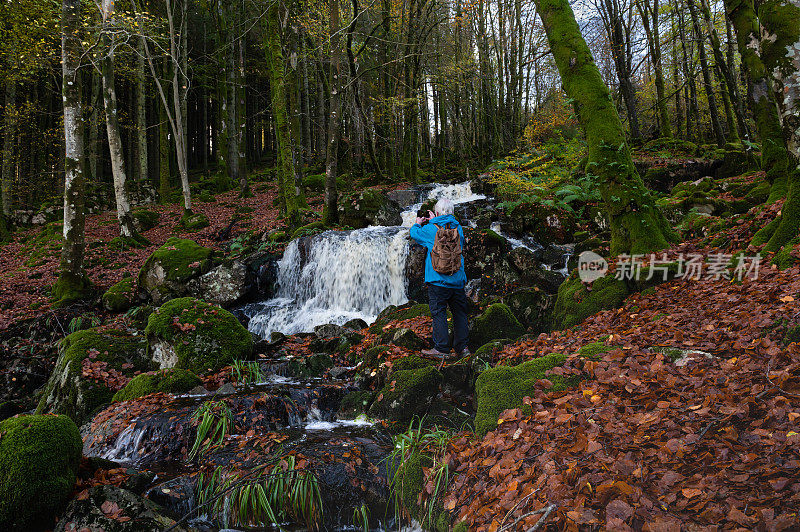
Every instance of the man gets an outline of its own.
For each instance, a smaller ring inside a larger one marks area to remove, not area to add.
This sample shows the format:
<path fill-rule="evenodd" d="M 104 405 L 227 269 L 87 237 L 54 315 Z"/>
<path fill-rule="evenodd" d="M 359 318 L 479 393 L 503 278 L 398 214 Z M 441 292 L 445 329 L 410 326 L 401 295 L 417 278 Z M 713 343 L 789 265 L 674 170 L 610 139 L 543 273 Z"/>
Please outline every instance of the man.
<path fill-rule="evenodd" d="M 463 251 L 465 242 L 461 225 L 453 215 L 453 202 L 443 197 L 436 204 L 434 208 L 435 214 L 429 211 L 427 217 L 416 217 L 416 223 L 410 228 L 410 236 L 418 243 L 427 249 L 425 265 L 425 281 L 428 288 L 430 310 L 433 322 L 432 333 L 434 348 L 421 352 L 425 355 L 444 360 L 449 357 L 451 348 L 449 338 L 447 320 L 447 308 L 449 304 L 453 319 L 454 336 L 452 347 L 457 355 L 462 357 L 470 354 L 467 345 L 468 340 L 467 297 L 465 293 L 466 276 L 464 268 Z M 440 228 L 457 229 L 461 247 L 460 267 L 452 274 L 444 274 L 434 269 L 432 258 L 437 232 Z"/>

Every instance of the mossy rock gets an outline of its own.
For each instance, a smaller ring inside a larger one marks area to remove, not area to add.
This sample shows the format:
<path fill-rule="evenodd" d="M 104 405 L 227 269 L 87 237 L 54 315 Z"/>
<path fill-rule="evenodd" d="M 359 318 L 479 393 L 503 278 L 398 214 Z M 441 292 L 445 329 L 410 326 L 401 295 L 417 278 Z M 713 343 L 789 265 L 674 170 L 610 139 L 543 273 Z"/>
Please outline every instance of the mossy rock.
<path fill-rule="evenodd" d="M 672 138 L 659 138 L 648 142 L 644 145 L 643 149 L 651 152 L 668 151 L 673 155 L 680 155 L 690 157 L 698 156 L 699 150 L 697 144 L 684 140 Z"/>
<path fill-rule="evenodd" d="M 795 237 L 784 245 L 782 249 L 775 254 L 770 262 L 782 270 L 786 269 L 800 262 L 797 257 L 797 253 L 793 250 L 800 242 L 800 237 Z"/>
<path fill-rule="evenodd" d="M 287 240 L 288 236 L 286 232 L 282 230 L 275 229 L 275 230 L 270 231 L 266 236 L 264 241 L 274 243 L 281 242 Z"/>
<path fill-rule="evenodd" d="M 158 392 L 175 394 L 187 392 L 202 384 L 202 380 L 196 375 L 190 371 L 178 368 L 171 368 L 150 373 L 141 374 L 135 377 L 122 389 L 113 396 L 112 402 L 119 402 L 133 399 Z"/>
<path fill-rule="evenodd" d="M 147 246 L 151 243 L 147 239 L 140 235 L 130 237 L 124 236 L 118 236 L 109 241 L 108 246 L 108 251 L 116 252 L 142 248 Z"/>
<path fill-rule="evenodd" d="M 292 240 L 303 236 L 307 236 L 312 235 L 325 230 L 325 224 L 321 221 L 316 221 L 302 226 L 295 230 L 291 237 Z"/>
<path fill-rule="evenodd" d="M 157 226 L 160 220 L 160 213 L 146 209 L 136 209 L 130 212 L 133 218 L 136 229 L 140 232 L 145 232 Z"/>
<path fill-rule="evenodd" d="M 190 232 L 195 232 L 208 227 L 210 223 L 207 217 L 201 213 L 193 213 L 187 210 L 180 219 L 178 226 L 183 229 Z"/>
<path fill-rule="evenodd" d="M 42 530 L 52 528 L 54 520 L 69 499 L 73 489 L 82 452 L 82 440 L 77 426 L 69 417 L 61 416 L 27 415 L 0 421 L 0 530 Z"/>
<path fill-rule="evenodd" d="M 392 373 L 386 385 L 379 392 L 369 410 L 369 416 L 391 421 L 408 422 L 415 416 L 423 417 L 437 394 L 443 376 L 432 366 L 427 366 L 419 369 L 396 371 Z"/>
<path fill-rule="evenodd" d="M 504 338 L 509 338 L 514 339 L 524 335 L 526 331 L 524 327 L 514 315 L 509 307 L 502 303 L 496 303 L 491 305 L 479 316 L 475 318 L 474 323 L 470 332 L 470 343 L 475 347 L 484 345 L 492 340 Z"/>
<path fill-rule="evenodd" d="M 420 517 L 421 512 L 421 508 L 418 502 L 419 494 L 423 492 L 426 479 L 424 468 L 431 468 L 433 464 L 432 458 L 420 452 L 414 452 L 399 464 L 399 465 L 393 476 L 393 484 L 402 506 L 408 511 L 411 516 Z"/>
<path fill-rule="evenodd" d="M 424 340 L 411 330 L 406 328 L 401 328 L 399 329 L 391 329 L 384 334 L 381 338 L 382 343 L 389 343 L 405 349 L 414 350 L 422 350 L 426 345 Z"/>
<path fill-rule="evenodd" d="M 307 189 L 318 191 L 324 190 L 325 186 L 325 181 L 326 175 L 323 173 L 319 174 L 311 174 L 306 176 L 303 180 L 303 186 Z"/>
<path fill-rule="evenodd" d="M 184 296 L 187 292 L 186 284 L 192 279 L 208 271 L 210 267 L 213 250 L 201 246 L 191 240 L 171 237 L 145 261 L 138 275 L 138 286 L 149 295 L 152 300 L 158 304 L 173 298 Z"/>
<path fill-rule="evenodd" d="M 316 353 L 304 358 L 296 358 L 289 361 L 287 368 L 288 372 L 295 376 L 303 378 L 313 378 L 320 377 L 329 369 L 333 367 L 334 362 L 330 355 L 323 353 Z"/>
<path fill-rule="evenodd" d="M 361 192 L 343 196 L 338 205 L 339 222 L 343 225 L 358 229 L 373 225 L 394 226 L 402 224 L 401 209 L 398 203 L 388 198 L 386 194 L 376 189 L 366 189 Z"/>
<path fill-rule="evenodd" d="M 495 428 L 500 414 L 507 409 L 517 408 L 530 409 L 523 405 L 522 399 L 527 396 L 534 396 L 537 390 L 536 385 L 537 381 L 546 378 L 552 383 L 552 391 L 563 390 L 578 383 L 577 377 L 564 378 L 558 375 L 545 375 L 548 370 L 563 365 L 566 359 L 565 355 L 559 354 L 551 354 L 528 361 L 516 366 L 497 366 L 481 373 L 476 382 L 476 395 L 477 409 L 475 421 L 476 432 L 480 437 Z"/>
<path fill-rule="evenodd" d="M 559 289 L 554 309 L 553 320 L 554 329 L 567 329 L 579 323 L 588 317 L 602 310 L 618 308 L 630 293 L 628 286 L 623 280 L 617 280 L 614 276 L 608 275 L 594 281 L 591 285 L 591 290 L 588 290 L 577 276 L 569 279 L 562 284 Z"/>
<path fill-rule="evenodd" d="M 366 367 L 372 367 L 377 366 L 380 361 L 392 350 L 391 346 L 387 345 L 378 345 L 366 349 L 362 355 L 362 359 Z"/>
<path fill-rule="evenodd" d="M 503 303 L 507 305 L 511 311 L 523 326 L 527 327 L 536 332 L 544 332 L 549 330 L 550 323 L 550 317 L 554 301 L 554 298 L 538 288 L 528 288 L 514 291 L 503 298 Z"/>
<path fill-rule="evenodd" d="M 103 305 L 106 310 L 113 312 L 124 312 L 130 309 L 134 304 L 137 294 L 134 284 L 134 280 L 131 276 L 123 279 L 111 287 L 103 294 L 102 299 Z"/>
<path fill-rule="evenodd" d="M 247 359 L 253 348 L 253 339 L 251 335 L 231 313 L 221 308 L 191 297 L 172 299 L 150 315 L 145 332 L 148 342 L 148 354 L 162 368 L 176 367 L 190 370 L 198 374 L 203 374 L 209 371 L 216 371 L 238 359 Z"/>
<path fill-rule="evenodd" d="M 414 355 L 410 355 L 399 359 L 393 363 L 392 369 L 394 372 L 399 371 L 415 370 L 436 365 L 432 360 L 422 359 L 421 357 Z"/>
<path fill-rule="evenodd" d="M 60 352 L 54 369 L 45 387 L 37 408 L 37 414 L 51 413 L 67 415 L 80 425 L 95 411 L 110 402 L 116 390 L 110 389 L 106 383 L 83 376 L 83 364 L 102 365 L 102 369 L 108 372 L 113 371 L 127 377 L 132 377 L 136 372 L 149 371 L 153 365 L 145 356 L 146 345 L 142 338 L 132 336 L 119 330 L 94 328 L 73 333 L 62 340 L 59 345 Z"/>
<path fill-rule="evenodd" d="M 124 316 L 125 322 L 127 326 L 140 330 L 144 330 L 147 324 L 149 317 L 156 309 L 150 305 L 143 305 L 141 306 L 133 307 L 126 312 Z"/>
<path fill-rule="evenodd" d="M 353 391 L 344 396 L 341 402 L 337 415 L 340 418 L 354 418 L 367 412 L 376 394 L 370 391 Z"/>
<path fill-rule="evenodd" d="M 428 304 L 420 303 L 422 304 L 412 304 L 399 307 L 392 305 L 383 310 L 378 316 L 370 328 L 370 332 L 374 334 L 380 334 L 383 327 L 393 321 L 400 321 L 414 318 L 422 316 L 430 316 L 430 309 Z"/>

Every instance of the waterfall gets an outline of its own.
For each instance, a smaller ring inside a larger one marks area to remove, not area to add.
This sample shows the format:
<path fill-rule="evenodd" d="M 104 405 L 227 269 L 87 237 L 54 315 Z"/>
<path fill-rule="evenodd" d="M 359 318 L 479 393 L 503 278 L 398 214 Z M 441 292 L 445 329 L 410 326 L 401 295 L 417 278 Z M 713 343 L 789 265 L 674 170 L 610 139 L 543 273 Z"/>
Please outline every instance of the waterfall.
<path fill-rule="evenodd" d="M 407 301 L 406 292 L 405 264 L 409 245 L 407 231 L 400 228 L 371 227 L 366 229 L 345 232 L 329 231 L 312 237 L 309 242 L 292 241 L 278 265 L 277 298 L 251 305 L 244 309 L 250 318 L 249 330 L 263 337 L 268 337 L 274 331 L 289 334 L 312 330 L 315 326 L 328 323 L 341 324 L 357 317 L 371 323 L 381 310 L 390 305 L 398 305 Z M 300 248 L 307 246 L 306 253 Z"/>
<path fill-rule="evenodd" d="M 409 206 L 402 214 L 403 226 L 397 227 L 376 226 L 350 231 L 327 231 L 309 238 L 293 240 L 287 247 L 278 267 L 276 298 L 247 305 L 242 310 L 249 319 L 248 330 L 264 338 L 269 338 L 272 332 L 291 334 L 311 331 L 315 326 L 329 323 L 342 324 L 351 319 L 359 318 L 371 323 L 383 309 L 390 305 L 399 305 L 407 302 L 405 268 L 409 247 L 408 229 L 414 222 L 416 212 L 426 200 L 448 197 L 455 205 L 486 198 L 471 191 L 470 182 L 451 185 L 437 185 L 431 188 L 417 189 L 419 203 Z"/>

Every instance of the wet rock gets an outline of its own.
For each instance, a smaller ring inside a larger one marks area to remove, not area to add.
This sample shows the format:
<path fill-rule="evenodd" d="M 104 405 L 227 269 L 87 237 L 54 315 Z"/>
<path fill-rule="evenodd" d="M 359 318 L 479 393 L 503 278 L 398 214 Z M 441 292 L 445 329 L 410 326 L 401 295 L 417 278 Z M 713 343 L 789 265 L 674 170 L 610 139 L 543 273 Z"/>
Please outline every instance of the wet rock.
<path fill-rule="evenodd" d="M 184 393 L 201 385 L 202 382 L 199 377 L 190 371 L 178 368 L 170 368 L 156 372 L 140 374 L 135 377 L 122 389 L 115 394 L 112 401 L 126 401 L 154 393 Z"/>
<path fill-rule="evenodd" d="M 17 417 L 0 422 L 0 510 L 0 530 L 38 530 L 52 527 L 53 519 L 66 503 L 74 485 L 81 454 L 81 438 L 77 427 L 73 421 L 65 416 L 33 416 Z"/>
<path fill-rule="evenodd" d="M 402 224 L 401 207 L 397 202 L 389 199 L 387 195 L 376 189 L 366 189 L 360 193 L 356 193 L 344 196 L 341 200 L 338 207 L 340 223 L 357 229 L 366 227 L 370 225 L 394 226 Z"/>
<path fill-rule="evenodd" d="M 500 216 L 500 221 L 503 228 L 515 237 L 531 236 L 538 242 L 553 242 L 561 244 L 569 242 L 578 225 L 575 216 L 569 212 L 537 203 L 524 203 L 510 211 L 501 211 Z"/>
<path fill-rule="evenodd" d="M 109 377 L 118 376 L 117 381 L 134 375 L 136 371 L 146 371 L 152 368 L 152 364 L 145 354 L 146 345 L 143 338 L 135 337 L 121 331 L 110 329 L 90 329 L 74 333 L 66 337 L 60 344 L 60 354 L 37 408 L 37 413 L 53 413 L 67 415 L 79 424 L 98 408 L 110 402 L 116 390 L 110 387 L 106 380 L 95 380 L 103 378 L 101 372 L 105 372 Z M 86 376 L 85 369 L 89 372 Z"/>
<path fill-rule="evenodd" d="M 218 307 L 190 297 L 170 300 L 150 316 L 145 332 L 149 346 L 149 353 L 155 363 L 162 369 L 176 367 L 187 369 L 199 374 L 217 370 L 237 359 L 246 359 L 252 352 L 254 342 L 250 334 L 231 313 Z"/>
<path fill-rule="evenodd" d="M 344 327 L 339 325 L 331 324 L 325 324 L 314 327 L 314 332 L 319 339 L 327 340 L 336 337 L 340 337 L 349 331 Z"/>
<path fill-rule="evenodd" d="M 210 259 L 213 253 L 211 249 L 200 246 L 194 241 L 171 237 L 145 261 L 138 275 L 138 287 L 158 305 L 170 299 L 183 296 L 188 293 L 187 283 L 207 271 L 210 266 Z"/>
<path fill-rule="evenodd" d="M 197 484 L 196 478 L 188 475 L 184 475 L 159 484 L 147 490 L 144 496 L 164 509 L 166 513 L 172 516 L 177 517 L 185 515 L 192 511 L 195 505 L 195 492 Z"/>
<path fill-rule="evenodd" d="M 33 400 L 34 393 L 47 381 L 52 369 L 52 364 L 57 352 L 54 346 L 48 345 L 32 352 L 27 347 L 22 338 L 0 343 L 0 420 L 7 418 L 35 407 L 37 402 Z"/>
<path fill-rule="evenodd" d="M 163 509 L 151 501 L 118 487 L 107 485 L 90 488 L 86 498 L 77 498 L 72 501 L 56 527 L 54 532 L 76 532 L 84 530 L 112 532 L 159 532 L 176 524 L 174 520 L 163 515 Z M 175 527 L 175 531 L 185 531 L 183 527 Z"/>
<path fill-rule="evenodd" d="M 351 419 L 367 412 L 376 394 L 374 392 L 366 391 L 353 391 L 344 396 L 336 416 L 341 419 Z"/>
<path fill-rule="evenodd" d="M 224 264 L 201 276 L 188 282 L 187 287 L 188 293 L 192 296 L 220 306 L 230 306 L 241 300 L 247 294 L 247 267 L 239 261 L 234 261 L 230 264 Z"/>
<path fill-rule="evenodd" d="M 297 358 L 290 360 L 287 366 L 287 372 L 292 375 L 299 377 L 319 377 L 335 364 L 329 354 L 322 353 L 318 353 L 301 359 Z"/>
<path fill-rule="evenodd" d="M 362 330 L 368 327 L 369 325 L 367 322 L 360 318 L 356 318 L 348 321 L 342 327 L 356 331 Z"/>
<path fill-rule="evenodd" d="M 421 301 L 427 301 L 427 289 L 425 285 L 424 278 L 425 264 L 427 256 L 427 249 L 419 244 L 411 243 L 408 255 L 406 259 L 405 274 L 407 281 L 407 294 L 410 299 Z"/>
<path fill-rule="evenodd" d="M 417 203 L 419 198 L 420 193 L 417 190 L 407 189 L 405 190 L 395 190 L 387 192 L 387 197 L 391 200 L 397 202 L 402 209 L 406 209 L 408 207 Z"/>
<path fill-rule="evenodd" d="M 524 272 L 540 268 L 540 265 L 533 251 L 523 247 L 519 247 L 512 249 L 508 256 L 508 260 L 515 269 L 520 272 Z"/>

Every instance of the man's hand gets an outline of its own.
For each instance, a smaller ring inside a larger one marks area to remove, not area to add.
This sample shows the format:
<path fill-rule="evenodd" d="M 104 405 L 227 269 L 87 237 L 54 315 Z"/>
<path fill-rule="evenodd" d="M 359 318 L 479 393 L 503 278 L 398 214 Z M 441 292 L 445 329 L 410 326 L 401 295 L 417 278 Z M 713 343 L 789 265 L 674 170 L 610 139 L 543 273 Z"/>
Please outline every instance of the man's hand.
<path fill-rule="evenodd" d="M 418 225 L 422 225 L 424 222 L 428 221 L 428 218 L 424 217 L 417 217 L 415 223 Z"/>

